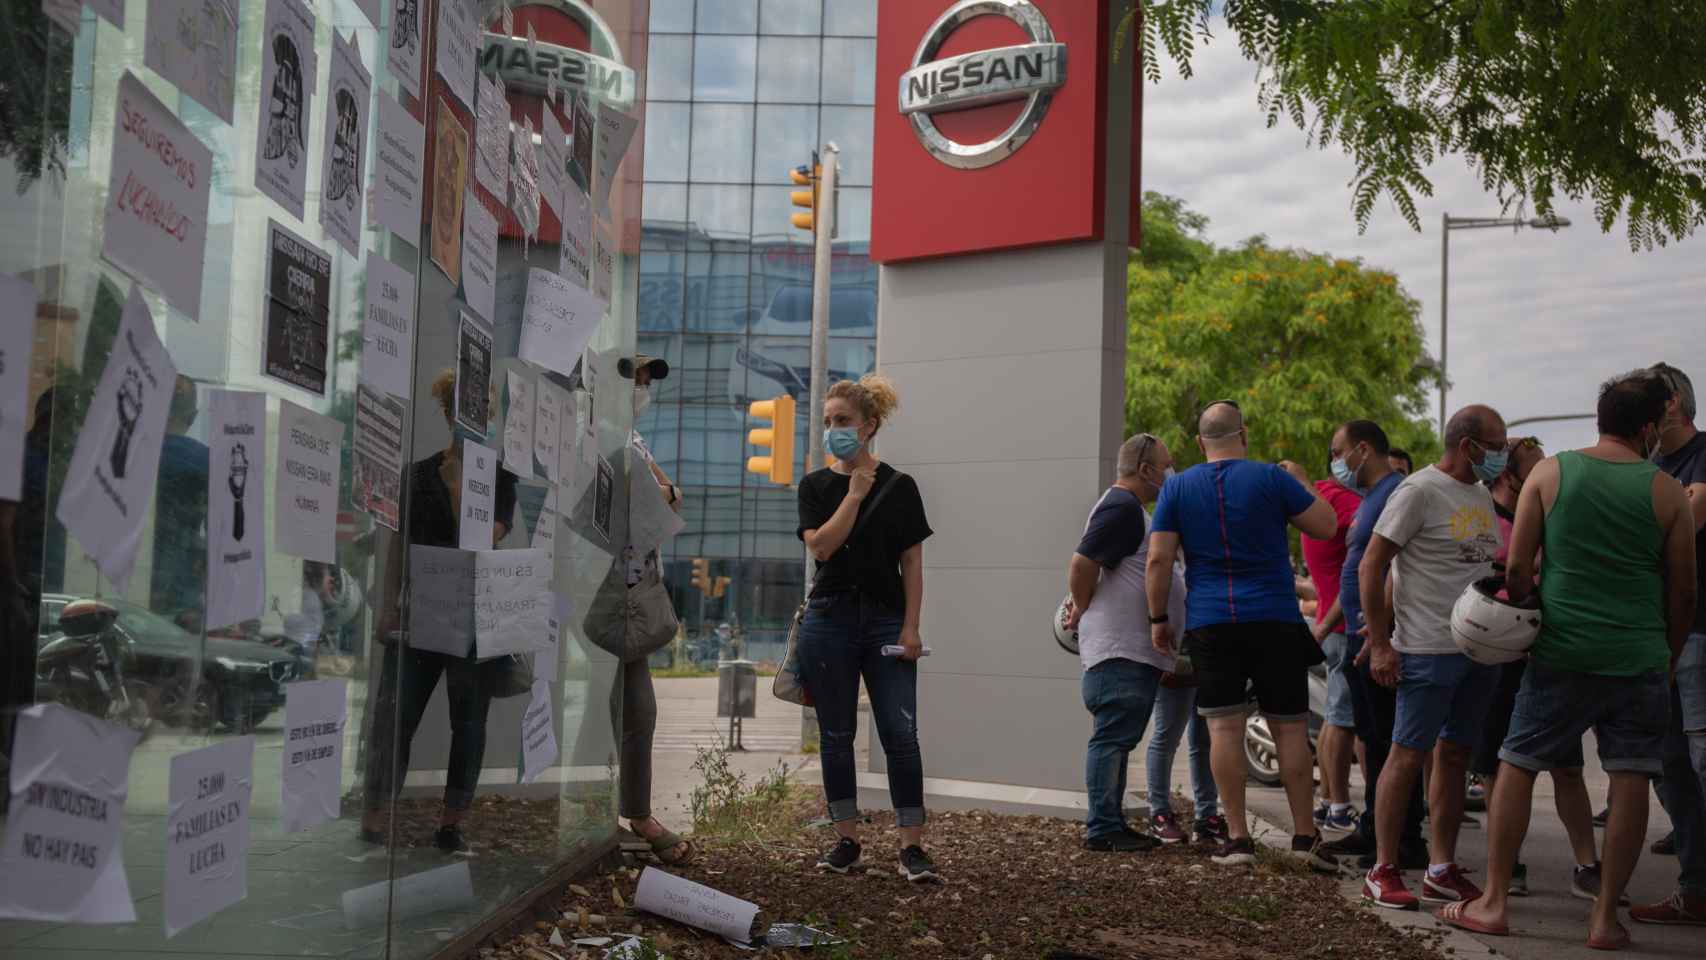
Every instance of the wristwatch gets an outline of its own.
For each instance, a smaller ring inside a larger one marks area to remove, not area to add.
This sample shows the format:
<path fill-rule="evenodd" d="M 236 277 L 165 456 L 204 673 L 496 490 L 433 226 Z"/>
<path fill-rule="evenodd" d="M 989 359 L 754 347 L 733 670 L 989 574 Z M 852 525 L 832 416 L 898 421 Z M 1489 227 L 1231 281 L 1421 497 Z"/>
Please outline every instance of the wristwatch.
<path fill-rule="evenodd" d="M 1152 625 L 1157 625 L 1169 623 L 1169 618 L 1167 614 L 1164 613 L 1158 616 L 1153 615 L 1149 617 L 1149 623 Z"/>

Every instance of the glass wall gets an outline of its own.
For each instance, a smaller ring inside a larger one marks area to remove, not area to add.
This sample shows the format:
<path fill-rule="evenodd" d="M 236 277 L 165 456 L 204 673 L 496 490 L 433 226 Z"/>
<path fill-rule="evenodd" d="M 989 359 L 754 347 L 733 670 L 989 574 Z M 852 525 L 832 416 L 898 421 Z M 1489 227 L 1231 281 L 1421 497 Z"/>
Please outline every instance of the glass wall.
<path fill-rule="evenodd" d="M 833 248 L 830 379 L 856 378 L 874 368 L 877 272 L 868 257 L 870 212 L 876 0 L 658 0 L 651 5 L 651 63 L 638 321 L 640 351 L 667 358 L 673 370 L 637 423 L 663 468 L 685 487 L 694 521 L 667 557 L 670 587 L 687 630 L 686 656 L 702 663 L 735 653 L 759 660 L 779 660 L 788 623 L 803 590 L 804 572 L 794 492 L 745 471 L 749 402 L 788 394 L 797 400 L 796 478 L 803 467 L 810 391 L 811 235 L 790 226 L 789 172 L 830 140 L 841 149 L 840 211 Z M 690 584 L 692 559 L 707 558 L 712 580 L 731 579 L 722 596 L 704 596 Z"/>
<path fill-rule="evenodd" d="M 0 956 L 430 956 L 547 878 L 615 849 L 619 683 L 608 636 L 622 633 L 631 467 L 652 487 L 630 441 L 642 246 L 647 0 L 517 4 L 513 37 L 502 37 L 499 5 L 471 0 L 223 0 L 43 3 L 6 4 L 0 145 L 0 597 L 5 599 L 0 763 L 12 789 L 1 791 Z M 570 58 L 565 48 L 595 55 L 551 85 L 514 56 Z M 546 322 L 527 294 L 554 287 L 571 330 Z M 632 146 L 591 140 L 632 118 Z M 725 262 L 698 249 L 682 268 L 722 272 Z M 489 93 L 479 69 L 509 80 L 501 102 Z"/>

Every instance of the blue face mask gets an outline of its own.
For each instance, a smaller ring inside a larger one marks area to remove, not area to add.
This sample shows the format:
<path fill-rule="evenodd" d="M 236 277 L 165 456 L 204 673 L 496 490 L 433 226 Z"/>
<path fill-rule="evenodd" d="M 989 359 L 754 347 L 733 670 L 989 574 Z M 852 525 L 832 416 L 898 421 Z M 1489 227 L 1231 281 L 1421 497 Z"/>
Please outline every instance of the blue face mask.
<path fill-rule="evenodd" d="M 863 445 L 858 436 L 858 430 L 850 427 L 840 427 L 838 428 L 825 428 L 823 440 L 824 448 L 839 460 L 848 461 L 855 457 Z"/>
<path fill-rule="evenodd" d="M 1355 472 L 1349 467 L 1345 458 L 1333 459 L 1330 465 L 1332 474 L 1336 482 L 1347 489 L 1356 489 Z"/>
<path fill-rule="evenodd" d="M 1497 450 L 1487 449 L 1482 463 L 1472 463 L 1473 472 L 1483 483 L 1490 484 L 1505 470 L 1508 460 L 1508 455 L 1506 451 L 1501 449 Z"/>

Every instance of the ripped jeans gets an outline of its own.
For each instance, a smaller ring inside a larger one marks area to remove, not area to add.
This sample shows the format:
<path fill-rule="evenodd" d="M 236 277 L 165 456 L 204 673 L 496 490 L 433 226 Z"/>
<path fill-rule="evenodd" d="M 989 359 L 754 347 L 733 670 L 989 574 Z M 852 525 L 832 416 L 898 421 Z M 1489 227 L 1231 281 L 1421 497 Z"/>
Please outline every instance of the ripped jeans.
<path fill-rule="evenodd" d="M 898 644 L 904 618 L 861 593 L 853 592 L 811 598 L 797 638 L 804 683 L 814 702 L 821 733 L 823 782 L 831 820 L 838 822 L 858 817 L 855 747 L 860 679 L 868 690 L 877 731 L 886 759 L 891 797 L 899 827 L 922 826 L 925 821 L 922 763 L 917 737 L 916 712 L 917 664 L 882 655 L 881 646 Z"/>

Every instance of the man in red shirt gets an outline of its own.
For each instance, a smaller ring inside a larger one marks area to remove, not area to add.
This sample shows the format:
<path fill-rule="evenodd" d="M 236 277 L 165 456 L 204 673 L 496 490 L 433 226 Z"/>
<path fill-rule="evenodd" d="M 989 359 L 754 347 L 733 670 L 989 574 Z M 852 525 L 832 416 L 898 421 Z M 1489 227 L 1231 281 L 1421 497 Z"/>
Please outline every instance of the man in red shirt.
<path fill-rule="evenodd" d="M 1344 833 L 1355 828 L 1356 816 L 1349 796 L 1349 772 L 1355 750 L 1355 721 L 1346 677 L 1341 667 L 1348 646 L 1339 597 L 1341 572 L 1347 553 L 1346 535 L 1354 522 L 1362 498 L 1345 483 L 1331 478 L 1315 482 L 1316 491 L 1332 506 L 1337 518 L 1337 528 L 1331 540 L 1318 540 L 1305 536 L 1301 538 L 1305 563 L 1317 595 L 1316 617 L 1310 627 L 1326 658 L 1328 673 L 1328 701 L 1318 748 L 1324 797 L 1314 811 L 1314 820 L 1321 830 Z M 1345 465 L 1335 457 L 1335 478 L 1342 472 L 1349 475 L 1350 484 L 1354 484 L 1354 472 L 1339 469 Z M 1335 437 L 1337 451 L 1343 438 Z"/>

